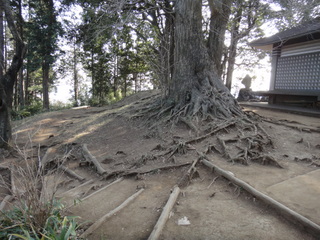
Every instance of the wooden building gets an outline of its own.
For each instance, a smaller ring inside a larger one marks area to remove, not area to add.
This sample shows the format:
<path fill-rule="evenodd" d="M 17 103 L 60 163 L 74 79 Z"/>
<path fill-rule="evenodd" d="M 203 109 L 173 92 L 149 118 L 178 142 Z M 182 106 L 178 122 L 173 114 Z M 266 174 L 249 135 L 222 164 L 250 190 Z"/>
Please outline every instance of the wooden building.
<path fill-rule="evenodd" d="M 272 68 L 270 86 L 270 90 L 267 92 L 259 92 L 259 95 L 265 95 L 269 96 L 269 103 L 274 103 L 307 104 L 311 104 L 314 106 L 319 103 L 320 99 L 320 17 L 311 21 L 290 29 L 278 33 L 270 37 L 257 40 L 250 43 L 251 46 L 260 49 L 272 51 Z"/>

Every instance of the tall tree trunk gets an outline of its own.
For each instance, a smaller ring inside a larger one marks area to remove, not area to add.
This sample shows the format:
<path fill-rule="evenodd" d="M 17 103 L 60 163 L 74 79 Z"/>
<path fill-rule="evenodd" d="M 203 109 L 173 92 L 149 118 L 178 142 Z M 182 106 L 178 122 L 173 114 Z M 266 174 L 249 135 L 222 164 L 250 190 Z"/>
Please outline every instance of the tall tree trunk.
<path fill-rule="evenodd" d="M 25 102 L 24 87 L 24 80 L 23 71 L 23 67 L 21 67 L 19 71 L 18 78 L 19 85 L 18 87 L 19 93 L 18 91 L 19 99 L 19 107 L 23 107 L 25 106 Z"/>
<path fill-rule="evenodd" d="M 234 69 L 236 56 L 237 52 L 237 47 L 240 36 L 239 30 L 243 12 L 241 4 L 242 4 L 242 0 L 239 0 L 239 8 L 238 8 L 236 13 L 235 14 L 235 19 L 232 23 L 231 30 L 231 39 L 230 43 L 229 50 L 228 49 L 229 54 L 227 62 L 228 66 L 227 67 L 226 86 L 231 91 L 233 74 Z"/>
<path fill-rule="evenodd" d="M 93 45 L 91 48 L 91 74 L 92 90 L 92 97 L 98 97 L 96 89 L 95 73 L 94 66 L 94 54 Z"/>
<path fill-rule="evenodd" d="M 12 109 L 17 111 L 18 109 L 19 103 L 19 99 L 17 98 L 19 98 L 18 94 L 19 90 L 18 87 L 18 83 L 19 79 L 18 78 L 18 73 L 17 76 L 17 81 L 15 81 L 13 92 L 14 92 L 13 96 L 13 100 Z"/>
<path fill-rule="evenodd" d="M 169 100 L 175 104 L 175 109 L 176 113 L 184 113 L 192 116 L 199 115 L 205 118 L 210 115 L 221 118 L 229 118 L 233 116 L 242 114 L 240 107 L 217 75 L 213 67 L 206 47 L 204 43 L 204 39 L 202 31 L 202 0 L 176 0 L 175 44 L 175 65 L 173 77 L 173 84 L 169 96 Z"/>
<path fill-rule="evenodd" d="M 124 79 L 124 97 L 128 96 L 127 95 L 127 77 L 125 74 Z"/>
<path fill-rule="evenodd" d="M 209 4 L 211 13 L 210 24 L 210 28 L 208 42 L 207 46 L 208 46 L 209 55 L 215 67 L 218 76 L 221 77 L 223 72 L 223 66 L 222 59 L 224 47 L 225 34 L 227 25 L 231 12 L 231 8 L 232 0 L 208 0 Z"/>
<path fill-rule="evenodd" d="M 114 69 L 113 74 L 114 79 L 113 88 L 113 92 L 114 98 L 118 99 L 117 91 L 118 89 L 118 74 L 119 76 L 118 71 L 119 67 L 118 66 L 118 56 L 115 56 L 115 65 L 113 71 Z"/>
<path fill-rule="evenodd" d="M 78 104 L 79 94 L 79 81 L 78 76 L 77 63 L 78 59 L 77 61 L 76 43 L 74 43 L 74 50 L 73 48 L 74 54 L 73 52 L 74 56 L 73 67 L 74 85 L 74 102 L 75 102 L 74 104 L 77 108 Z"/>
<path fill-rule="evenodd" d="M 24 107 L 25 103 L 24 86 L 23 65 L 19 70 L 18 79 L 18 87 L 19 93 L 18 91 L 19 99 L 19 107 Z M 22 4 L 21 0 L 19 0 L 18 3 L 18 25 L 17 27 L 22 40 L 22 42 L 24 38 L 23 33 L 23 25 L 22 8 Z"/>
<path fill-rule="evenodd" d="M 50 81 L 49 74 L 54 57 L 53 58 L 54 50 L 54 45 L 53 41 L 55 41 L 56 36 L 57 32 L 56 27 L 56 18 L 54 5 L 53 0 L 45 0 L 41 2 L 42 6 L 41 7 L 46 11 L 44 19 L 43 17 L 44 23 L 48 26 L 44 32 L 44 37 L 41 43 L 42 52 L 41 50 L 42 66 L 42 72 L 43 80 L 42 78 L 43 103 L 43 107 L 45 110 L 49 110 L 49 87 Z"/>
<path fill-rule="evenodd" d="M 232 81 L 234 69 L 235 63 L 236 58 L 237 50 L 238 39 L 233 37 L 231 37 L 231 43 L 229 49 L 229 54 L 227 62 L 227 66 L 226 81 L 226 86 L 230 91 L 232 86 Z"/>
<path fill-rule="evenodd" d="M 44 61 L 42 64 L 42 82 L 43 94 L 42 92 L 43 98 L 43 107 L 45 110 L 49 110 L 49 77 L 50 65 Z"/>
<path fill-rule="evenodd" d="M 165 27 L 162 34 L 160 34 L 160 44 L 159 48 L 160 66 L 159 66 L 161 78 L 161 87 L 164 91 L 166 96 L 167 94 L 167 90 L 168 86 L 170 86 L 173 73 L 174 65 L 174 57 L 173 59 L 174 53 L 174 19 L 173 10 L 168 0 L 166 0 L 165 3 L 165 9 L 164 7 L 165 15 L 164 13 L 165 19 Z"/>
<path fill-rule="evenodd" d="M 26 87 L 24 89 L 25 93 L 24 91 L 25 101 L 25 105 L 30 105 L 31 101 L 32 98 L 30 92 L 29 94 L 30 79 L 29 75 L 29 71 L 28 67 L 30 63 L 29 64 L 29 60 L 27 60 L 26 75 L 25 80 L 24 78 L 25 82 L 24 86 Z"/>
<path fill-rule="evenodd" d="M 133 75 L 133 80 L 135 84 L 135 92 L 136 94 L 139 90 L 138 75 L 137 71 L 136 73 L 135 71 L 132 75 Z"/>
<path fill-rule="evenodd" d="M 15 41 L 15 53 L 12 59 L 11 64 L 9 68 L 4 75 L 0 80 L 0 147 L 9 147 L 12 137 L 11 123 L 10 122 L 12 105 L 13 95 L 13 89 L 14 85 L 17 80 L 17 75 L 22 65 L 25 52 L 25 46 L 17 30 L 11 8 L 8 0 L 0 0 L 0 5 L 3 6 L 9 28 Z"/>

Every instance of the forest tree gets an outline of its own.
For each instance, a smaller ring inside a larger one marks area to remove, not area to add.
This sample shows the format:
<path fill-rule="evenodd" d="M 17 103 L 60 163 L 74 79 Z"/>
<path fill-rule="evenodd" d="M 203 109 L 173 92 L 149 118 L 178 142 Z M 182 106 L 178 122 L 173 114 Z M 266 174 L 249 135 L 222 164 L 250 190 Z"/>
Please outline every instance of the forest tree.
<path fill-rule="evenodd" d="M 25 52 L 26 48 L 17 29 L 9 2 L 8 0 L 0 0 L 0 4 L 1 4 L 4 10 L 7 23 L 10 30 L 15 41 L 15 52 L 10 66 L 0 80 L 0 147 L 7 147 L 10 143 L 12 137 L 11 126 L 11 113 L 13 97 L 13 91 L 14 85 L 17 80 L 17 75 L 22 65 Z"/>

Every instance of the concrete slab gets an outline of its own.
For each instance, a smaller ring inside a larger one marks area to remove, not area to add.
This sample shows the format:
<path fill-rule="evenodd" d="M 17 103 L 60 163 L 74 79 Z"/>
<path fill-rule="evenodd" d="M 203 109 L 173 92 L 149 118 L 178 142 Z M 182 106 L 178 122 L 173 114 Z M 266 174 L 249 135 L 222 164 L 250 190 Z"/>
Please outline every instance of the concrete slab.
<path fill-rule="evenodd" d="M 268 109 L 276 111 L 285 112 L 291 113 L 298 114 L 305 116 L 320 117 L 320 112 L 319 108 L 310 108 L 294 106 L 287 105 L 269 104 L 266 102 L 240 102 L 240 105 L 244 107 L 254 107 L 259 108 Z"/>
<path fill-rule="evenodd" d="M 270 197 L 272 197 L 285 205 L 318 224 L 320 224 L 320 169 L 284 181 L 277 184 L 271 186 L 266 189 Z"/>

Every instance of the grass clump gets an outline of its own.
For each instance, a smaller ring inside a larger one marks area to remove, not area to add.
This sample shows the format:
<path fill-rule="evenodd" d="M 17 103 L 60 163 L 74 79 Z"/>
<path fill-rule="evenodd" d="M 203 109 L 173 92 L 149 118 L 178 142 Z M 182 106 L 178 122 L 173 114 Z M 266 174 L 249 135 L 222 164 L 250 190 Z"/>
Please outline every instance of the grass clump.
<path fill-rule="evenodd" d="M 37 240 L 60 240 L 77 239 L 77 235 L 76 231 L 78 226 L 75 220 L 75 217 L 65 216 L 63 214 L 63 205 L 59 201 L 53 200 L 55 201 L 47 203 L 47 212 L 38 212 L 36 217 L 34 216 L 35 212 L 34 209 L 28 209 L 27 205 L 24 205 L 24 209 L 20 206 L 16 207 L 12 210 L 2 212 L 0 217 L 2 225 L 0 231 L 0 239 L 14 239 Z M 38 224 L 39 217 L 41 217 L 43 217 L 43 226 Z M 43 214 L 39 216 L 39 213 Z"/>
<path fill-rule="evenodd" d="M 16 147 L 15 151 L 18 156 L 17 160 L 9 166 L 11 182 L 9 182 L 0 176 L 0 184 L 2 188 L 7 188 L 11 193 L 15 200 L 10 206 L 10 210 L 4 211 L 0 211 L 0 239 L 15 239 L 38 240 L 61 240 L 78 239 L 76 233 L 78 226 L 75 217 L 66 216 L 63 204 L 55 198 L 57 187 L 56 180 L 60 178 L 62 173 L 57 171 L 57 168 L 53 169 L 46 169 L 46 166 L 43 166 L 40 155 L 40 149 L 33 146 L 31 141 L 22 148 Z M 48 179 L 54 178 L 54 186 L 48 187 Z"/>

